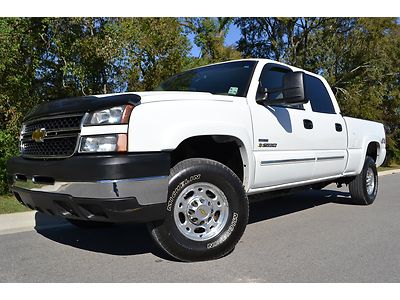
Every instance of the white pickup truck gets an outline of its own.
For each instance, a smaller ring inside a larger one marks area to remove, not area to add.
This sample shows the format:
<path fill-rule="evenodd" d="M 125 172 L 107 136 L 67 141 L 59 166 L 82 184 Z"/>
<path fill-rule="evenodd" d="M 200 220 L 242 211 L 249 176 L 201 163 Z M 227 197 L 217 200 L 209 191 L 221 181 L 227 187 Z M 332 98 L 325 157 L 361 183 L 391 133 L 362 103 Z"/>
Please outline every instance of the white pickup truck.
<path fill-rule="evenodd" d="M 377 168 L 385 159 L 385 132 L 382 124 L 342 116 L 334 95 L 324 77 L 290 66 L 266 59 L 246 59 L 210 65 L 180 73 L 163 82 L 155 91 L 92 96 L 43 102 L 27 115 L 22 126 L 20 141 L 21 155 L 10 160 L 8 166 L 11 188 L 16 198 L 26 206 L 44 213 L 63 217 L 80 227 L 119 222 L 146 222 L 155 241 L 166 252 L 178 260 L 191 261 L 214 259 L 225 255 L 233 249 L 243 234 L 248 221 L 250 195 L 262 193 L 288 192 L 300 188 L 321 188 L 330 183 L 348 184 L 352 201 L 357 204 L 368 205 L 376 198 L 378 186 Z"/>

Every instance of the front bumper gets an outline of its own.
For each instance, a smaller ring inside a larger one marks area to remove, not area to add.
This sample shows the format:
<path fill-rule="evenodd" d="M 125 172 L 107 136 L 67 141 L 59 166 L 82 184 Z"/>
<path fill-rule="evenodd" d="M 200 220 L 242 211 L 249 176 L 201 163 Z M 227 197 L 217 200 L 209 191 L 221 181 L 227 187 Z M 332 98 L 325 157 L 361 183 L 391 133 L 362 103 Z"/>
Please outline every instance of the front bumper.
<path fill-rule="evenodd" d="M 73 219 L 113 222 L 145 222 L 163 219 L 165 212 L 165 203 L 167 199 L 170 159 L 168 153 L 158 152 L 156 153 L 142 153 L 118 155 L 94 156 L 76 156 L 62 160 L 30 160 L 19 157 L 10 160 L 7 166 L 11 189 L 18 201 L 32 209 L 45 213 Z"/>

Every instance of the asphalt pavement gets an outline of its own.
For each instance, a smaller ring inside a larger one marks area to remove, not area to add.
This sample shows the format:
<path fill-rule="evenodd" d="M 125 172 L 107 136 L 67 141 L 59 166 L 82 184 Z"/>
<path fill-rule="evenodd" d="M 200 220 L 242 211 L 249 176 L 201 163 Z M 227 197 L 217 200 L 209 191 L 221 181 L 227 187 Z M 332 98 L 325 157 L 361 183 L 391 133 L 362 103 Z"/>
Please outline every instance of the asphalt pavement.
<path fill-rule="evenodd" d="M 174 261 L 165 256 L 153 243 L 144 225 L 120 225 L 109 228 L 81 230 L 54 217 L 49 217 L 37 212 L 34 216 L 35 230 L 25 227 L 18 232 L 8 231 L 0 232 L 0 282 L 226 282 L 400 282 L 400 193 L 400 174 L 380 177 L 380 185 L 377 199 L 372 206 L 357 206 L 348 204 L 348 188 L 337 189 L 333 184 L 321 191 L 305 191 L 281 198 L 277 198 L 255 203 L 250 206 L 250 222 L 240 242 L 232 253 L 219 260 L 195 263 L 183 263 Z"/>

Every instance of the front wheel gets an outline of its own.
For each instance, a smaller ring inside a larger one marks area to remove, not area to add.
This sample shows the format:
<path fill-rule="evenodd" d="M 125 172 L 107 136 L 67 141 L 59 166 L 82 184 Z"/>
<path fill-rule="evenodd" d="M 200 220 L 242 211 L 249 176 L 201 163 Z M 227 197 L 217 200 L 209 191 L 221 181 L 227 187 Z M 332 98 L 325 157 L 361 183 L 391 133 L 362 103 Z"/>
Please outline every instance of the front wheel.
<path fill-rule="evenodd" d="M 376 167 L 375 162 L 371 157 L 367 156 L 365 160 L 363 168 L 361 173 L 352 180 L 349 185 L 349 189 L 353 203 L 360 205 L 369 205 L 373 203 L 377 195 L 378 187 L 378 175 Z"/>
<path fill-rule="evenodd" d="M 163 250 L 176 259 L 183 261 L 195 261 L 216 259 L 225 255 L 232 251 L 242 236 L 248 221 L 248 200 L 240 180 L 233 171 L 221 163 L 207 159 L 189 159 L 181 162 L 171 169 L 171 175 L 166 209 L 167 213 L 166 218 L 162 221 L 149 224 L 149 229 L 155 241 Z"/>

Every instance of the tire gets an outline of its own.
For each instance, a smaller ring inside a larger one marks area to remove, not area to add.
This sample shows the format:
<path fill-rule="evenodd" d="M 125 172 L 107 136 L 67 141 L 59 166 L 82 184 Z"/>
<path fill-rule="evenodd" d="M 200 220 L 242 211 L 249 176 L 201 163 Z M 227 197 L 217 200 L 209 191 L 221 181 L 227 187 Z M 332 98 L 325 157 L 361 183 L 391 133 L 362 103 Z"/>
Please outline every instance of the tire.
<path fill-rule="evenodd" d="M 196 158 L 197 159 L 188 159 L 178 163 L 171 171 L 166 209 L 166 218 L 162 221 L 150 223 L 148 227 L 153 238 L 157 245 L 168 254 L 179 261 L 199 261 L 217 259 L 230 253 L 239 241 L 245 230 L 248 221 L 249 207 L 248 200 L 241 181 L 232 170 L 220 163 L 212 160 Z"/>
<path fill-rule="evenodd" d="M 77 227 L 82 228 L 97 228 L 108 227 L 113 225 L 113 223 L 104 222 L 84 220 L 71 219 L 67 219 L 70 223 Z"/>
<path fill-rule="evenodd" d="M 378 176 L 376 166 L 374 161 L 371 157 L 367 156 L 366 157 L 362 171 L 359 175 L 358 175 L 350 182 L 349 186 L 349 190 L 351 195 L 352 203 L 359 205 L 369 205 L 373 203 L 376 197 L 378 189 Z"/>

